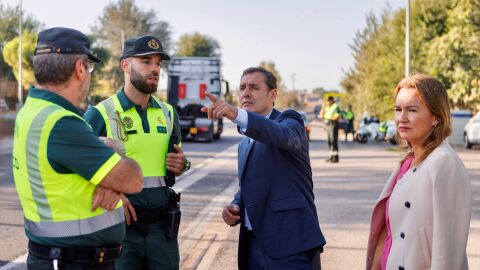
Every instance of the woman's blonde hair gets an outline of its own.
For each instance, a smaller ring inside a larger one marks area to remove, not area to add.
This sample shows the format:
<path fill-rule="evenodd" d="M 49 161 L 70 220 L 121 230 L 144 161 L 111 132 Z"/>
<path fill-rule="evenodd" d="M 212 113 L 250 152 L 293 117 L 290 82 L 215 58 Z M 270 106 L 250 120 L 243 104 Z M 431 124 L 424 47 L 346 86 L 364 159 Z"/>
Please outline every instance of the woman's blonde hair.
<path fill-rule="evenodd" d="M 398 84 L 395 90 L 395 101 L 401 88 L 412 89 L 416 89 L 421 101 L 436 118 L 436 125 L 433 126 L 433 129 L 422 145 L 425 149 L 424 153 L 420 156 L 416 158 L 415 165 L 417 165 L 427 158 L 427 156 L 447 138 L 451 133 L 450 107 L 447 92 L 443 84 L 433 77 L 417 73 L 401 80 Z M 397 129 L 396 138 L 402 148 L 408 150 L 408 155 L 412 155 L 412 147 L 410 143 L 401 139 Z"/>

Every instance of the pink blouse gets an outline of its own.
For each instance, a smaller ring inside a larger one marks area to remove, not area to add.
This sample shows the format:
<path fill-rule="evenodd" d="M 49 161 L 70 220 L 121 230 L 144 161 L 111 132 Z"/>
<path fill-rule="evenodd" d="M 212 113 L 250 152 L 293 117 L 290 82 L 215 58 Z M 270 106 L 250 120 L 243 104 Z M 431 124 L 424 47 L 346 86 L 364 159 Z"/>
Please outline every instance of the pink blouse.
<path fill-rule="evenodd" d="M 381 268 L 382 270 L 386 270 L 386 266 L 388 257 L 392 244 L 392 238 L 389 219 L 389 205 L 390 197 L 387 199 L 385 211 L 387 230 L 387 236 L 385 240 L 384 249 L 382 253 L 381 262 Z M 400 170 L 395 179 L 394 187 L 405 173 L 408 171 L 411 164 L 415 156 L 411 155 L 402 163 Z"/>

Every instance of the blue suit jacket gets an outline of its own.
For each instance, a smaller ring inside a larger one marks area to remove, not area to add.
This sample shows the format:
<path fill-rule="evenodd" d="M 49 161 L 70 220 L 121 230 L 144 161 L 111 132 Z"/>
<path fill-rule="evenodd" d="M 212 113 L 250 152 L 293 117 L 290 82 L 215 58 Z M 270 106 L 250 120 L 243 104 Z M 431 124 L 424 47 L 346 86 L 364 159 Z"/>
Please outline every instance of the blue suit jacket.
<path fill-rule="evenodd" d="M 302 118 L 296 111 L 288 110 L 282 113 L 274 109 L 268 119 L 258 114 L 248 112 L 248 125 L 245 135 L 256 141 L 249 143 L 247 137 L 239 144 L 238 155 L 238 170 L 240 189 L 232 203 L 239 205 L 241 209 L 241 227 L 239 254 L 239 264 L 242 260 L 242 241 L 244 226 L 244 209 L 246 209 L 256 237 L 267 254 L 275 258 L 280 258 L 323 246 L 326 242 L 321 232 L 314 202 L 312 175 L 309 154 L 309 145 Z"/>

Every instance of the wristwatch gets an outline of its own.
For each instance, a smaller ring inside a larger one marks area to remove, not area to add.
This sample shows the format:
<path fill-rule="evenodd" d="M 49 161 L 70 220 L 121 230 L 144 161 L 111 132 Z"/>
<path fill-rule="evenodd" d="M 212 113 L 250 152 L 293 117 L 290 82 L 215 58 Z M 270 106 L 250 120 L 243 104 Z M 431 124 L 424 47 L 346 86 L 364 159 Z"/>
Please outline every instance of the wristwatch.
<path fill-rule="evenodd" d="M 184 169 L 182 170 L 182 174 L 183 173 L 189 170 L 191 166 L 191 162 L 186 158 L 183 160 L 185 161 L 184 164 Z"/>

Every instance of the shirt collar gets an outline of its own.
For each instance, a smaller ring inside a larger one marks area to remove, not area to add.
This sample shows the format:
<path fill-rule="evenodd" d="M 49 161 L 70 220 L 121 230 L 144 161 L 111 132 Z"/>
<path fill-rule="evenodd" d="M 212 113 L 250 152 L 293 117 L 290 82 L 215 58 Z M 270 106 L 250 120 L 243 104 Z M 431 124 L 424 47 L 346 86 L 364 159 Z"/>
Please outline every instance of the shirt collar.
<path fill-rule="evenodd" d="M 135 107 L 136 104 L 131 101 L 125 93 L 125 89 L 121 88 L 117 93 L 117 97 L 120 102 L 120 104 L 122 107 L 123 111 L 127 111 L 129 109 L 133 107 Z M 150 99 L 148 102 L 148 106 L 154 108 L 161 108 L 156 99 L 155 99 L 151 96 L 150 95 Z"/>
<path fill-rule="evenodd" d="M 42 99 L 43 100 L 51 102 L 62 107 L 67 110 L 72 112 L 80 116 L 84 115 L 83 114 L 81 110 L 76 107 L 71 103 L 63 97 L 52 91 L 47 89 L 42 89 L 31 86 L 29 90 L 28 96 L 32 98 Z"/>
<path fill-rule="evenodd" d="M 136 105 L 135 103 L 131 101 L 125 93 L 125 92 L 123 88 L 117 92 L 117 97 L 124 112 L 128 110 Z M 161 108 L 161 107 L 157 101 L 157 100 L 150 96 L 148 106 L 154 108 Z"/>
<path fill-rule="evenodd" d="M 269 119 L 271 114 L 272 114 L 273 110 L 273 109 L 264 117 L 268 119 Z"/>

